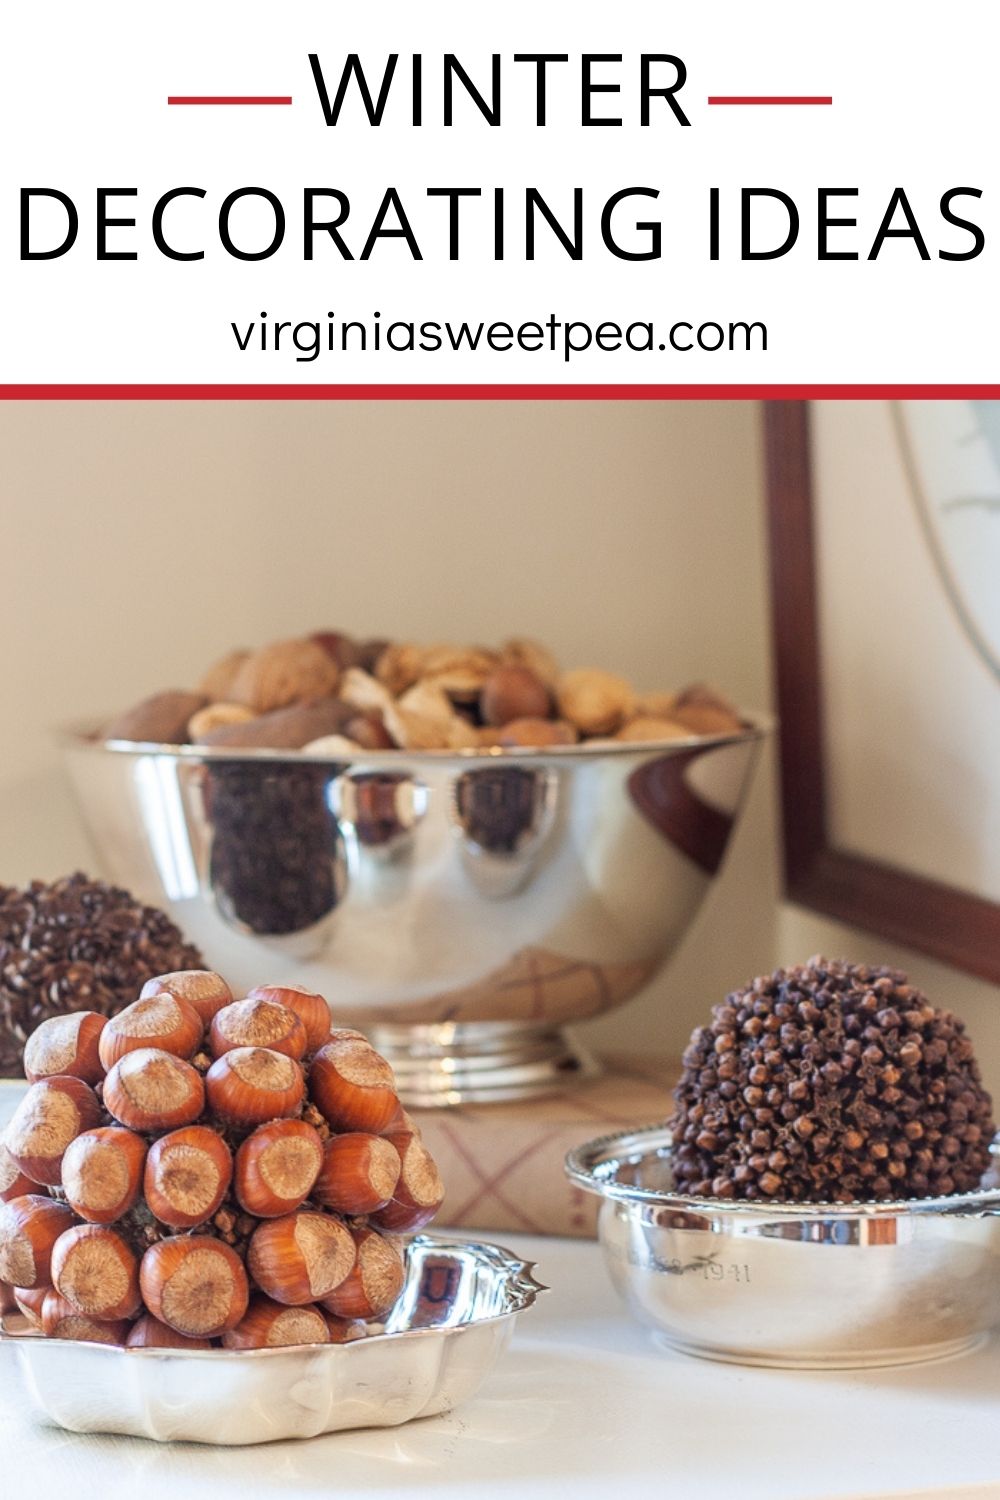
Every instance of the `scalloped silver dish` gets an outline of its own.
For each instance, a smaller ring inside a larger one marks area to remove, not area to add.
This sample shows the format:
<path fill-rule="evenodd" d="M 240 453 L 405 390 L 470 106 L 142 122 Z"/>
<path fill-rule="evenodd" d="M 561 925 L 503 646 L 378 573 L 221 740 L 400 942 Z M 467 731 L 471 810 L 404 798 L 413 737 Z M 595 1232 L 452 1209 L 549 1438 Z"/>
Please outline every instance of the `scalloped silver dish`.
<path fill-rule="evenodd" d="M 533 1276 L 533 1266 L 497 1245 L 419 1235 L 407 1246 L 407 1283 L 382 1332 L 349 1344 L 246 1351 L 125 1349 L 41 1337 L 12 1329 L 17 1318 L 0 1323 L 1 1399 L 22 1402 L 36 1418 L 71 1431 L 236 1446 L 310 1437 L 355 1428 L 393 1426 L 450 1410 L 475 1394 L 509 1341 L 516 1317 L 546 1288 Z"/>
<path fill-rule="evenodd" d="M 662 1125 L 600 1137 L 568 1153 L 565 1171 L 574 1184 L 602 1198 L 598 1232 L 613 1283 L 639 1321 L 658 1330 L 667 1343 L 687 1353 L 728 1362 L 802 1368 L 850 1368 L 914 1363 L 950 1356 L 977 1345 L 1000 1320 L 1000 1188 L 919 1200 L 829 1204 L 701 1199 L 673 1191 L 670 1129 Z"/>

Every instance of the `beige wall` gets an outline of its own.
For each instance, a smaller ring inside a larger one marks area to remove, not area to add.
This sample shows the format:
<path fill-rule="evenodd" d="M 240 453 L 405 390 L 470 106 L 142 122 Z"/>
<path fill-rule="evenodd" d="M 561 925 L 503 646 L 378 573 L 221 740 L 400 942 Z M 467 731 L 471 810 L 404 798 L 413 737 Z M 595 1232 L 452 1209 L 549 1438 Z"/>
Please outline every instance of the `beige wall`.
<path fill-rule="evenodd" d="M 975 979 L 869 933 L 861 932 L 786 903 L 779 908 L 777 942 L 780 961 L 789 963 L 818 952 L 836 956 L 850 956 L 859 961 L 885 963 L 902 968 L 936 1003 L 951 1008 L 965 1020 L 976 1048 L 987 1083 L 1000 1103 L 1000 987 Z"/>
<path fill-rule="evenodd" d="M 469 403 L 0 404 L 4 584 L 0 596 L 6 711 L 0 719 L 0 881 L 53 875 L 90 859 L 62 778 L 49 726 L 120 706 L 155 686 L 191 682 L 205 661 L 230 645 L 329 625 L 429 638 L 538 633 L 570 660 L 607 664 L 650 686 L 707 675 L 748 705 L 767 705 L 770 689 L 758 409 L 750 403 Z M 1000 1089 L 1000 991 L 776 902 L 772 768 L 765 765 L 722 878 L 666 976 L 632 1004 L 590 1028 L 597 1044 L 677 1050 L 710 1004 L 751 974 L 821 951 L 902 962 L 933 995 L 966 1014 L 994 1087 Z"/>
<path fill-rule="evenodd" d="M 48 733 L 52 724 L 116 708 L 158 686 L 189 684 L 208 660 L 231 645 L 330 625 L 431 639 L 539 634 L 569 662 L 606 664 L 650 688 L 708 676 L 751 707 L 767 703 L 769 688 L 757 411 L 750 403 L 298 403 L 0 404 L 5 549 L 2 603 L 7 711 L 0 722 L 0 880 L 52 875 L 89 859 Z M 651 991 L 593 1028 L 601 1043 L 676 1049 L 709 1004 L 747 975 L 771 966 L 774 950 L 773 803 L 766 767 L 725 873 L 670 971 Z"/>

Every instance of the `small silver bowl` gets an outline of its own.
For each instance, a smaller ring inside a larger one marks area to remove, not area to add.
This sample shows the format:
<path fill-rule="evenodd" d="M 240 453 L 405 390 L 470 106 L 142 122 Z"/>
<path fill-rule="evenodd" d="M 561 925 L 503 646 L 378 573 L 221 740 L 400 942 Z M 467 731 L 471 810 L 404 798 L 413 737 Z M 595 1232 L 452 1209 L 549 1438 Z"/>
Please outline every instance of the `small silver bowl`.
<path fill-rule="evenodd" d="M 354 1428 L 392 1426 L 449 1410 L 474 1395 L 508 1343 L 517 1314 L 532 1305 L 543 1286 L 533 1277 L 533 1266 L 498 1246 L 420 1235 L 407 1246 L 407 1283 L 382 1332 L 348 1344 L 240 1351 L 132 1349 L 46 1338 L 17 1330 L 14 1317 L 0 1323 L 0 1363 L 5 1367 L 0 1385 L 5 1403 L 19 1401 L 44 1421 L 74 1432 L 123 1434 L 159 1441 L 185 1441 L 235 1446 L 314 1436 Z"/>
<path fill-rule="evenodd" d="M 566 1173 L 576 1185 L 603 1198 L 598 1231 L 612 1280 L 638 1320 L 655 1328 L 671 1346 L 699 1357 L 754 1365 L 830 1369 L 916 1363 L 952 1355 L 976 1345 L 1000 1319 L 1000 1189 L 923 1200 L 811 1205 L 693 1198 L 673 1191 L 670 1130 L 658 1126 L 599 1138 L 568 1154 Z"/>

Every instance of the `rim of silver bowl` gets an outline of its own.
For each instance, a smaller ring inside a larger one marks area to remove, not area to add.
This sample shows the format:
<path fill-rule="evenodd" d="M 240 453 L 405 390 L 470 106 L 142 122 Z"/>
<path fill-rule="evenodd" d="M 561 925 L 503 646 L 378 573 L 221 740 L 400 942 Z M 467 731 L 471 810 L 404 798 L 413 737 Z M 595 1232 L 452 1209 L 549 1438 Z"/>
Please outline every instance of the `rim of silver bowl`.
<path fill-rule="evenodd" d="M 593 1139 L 570 1151 L 565 1158 L 565 1174 L 575 1185 L 605 1199 L 697 1213 L 708 1212 L 758 1216 L 762 1214 L 802 1218 L 817 1216 L 845 1218 L 891 1216 L 919 1213 L 976 1217 L 1000 1213 L 1000 1187 L 979 1189 L 966 1193 L 914 1199 L 853 1200 L 848 1202 L 821 1201 L 795 1202 L 768 1198 L 749 1200 L 703 1197 L 645 1187 L 619 1180 L 618 1175 L 624 1168 L 637 1167 L 652 1156 L 666 1161 L 672 1149 L 672 1133 L 668 1123 L 661 1122 L 641 1128 L 615 1132 Z"/>
<path fill-rule="evenodd" d="M 744 724 L 739 731 L 710 735 L 691 734 L 683 737 L 644 741 L 619 741 L 612 739 L 594 739 L 572 745 L 541 747 L 483 747 L 455 750 L 360 750 L 352 755 L 315 754 L 301 750 L 205 746 L 96 738 L 103 720 L 90 719 L 55 728 L 56 743 L 62 748 L 99 754 L 147 756 L 160 755 L 181 760 L 211 761 L 240 760 L 317 764 L 363 763 L 383 767 L 398 766 L 404 762 L 438 764 L 500 761 L 504 763 L 590 760 L 604 756 L 655 755 L 764 739 L 775 729 L 775 717 L 763 711 L 738 709 Z"/>

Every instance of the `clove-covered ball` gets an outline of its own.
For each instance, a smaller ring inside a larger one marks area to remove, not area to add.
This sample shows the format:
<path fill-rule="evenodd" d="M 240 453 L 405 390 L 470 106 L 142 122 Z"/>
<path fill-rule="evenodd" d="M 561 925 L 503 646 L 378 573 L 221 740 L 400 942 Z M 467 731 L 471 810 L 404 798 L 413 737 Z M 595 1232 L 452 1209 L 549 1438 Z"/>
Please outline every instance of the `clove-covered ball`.
<path fill-rule="evenodd" d="M 787 1201 L 845 1201 L 912 1198 L 966 1192 L 977 1188 L 990 1162 L 989 1146 L 995 1131 L 991 1103 L 962 1020 L 935 1006 L 897 970 L 817 959 L 755 980 L 714 1009 L 711 1024 L 696 1030 L 684 1055 L 682 1076 L 675 1092 L 673 1164 L 676 1190 L 700 1196 Z"/>
<path fill-rule="evenodd" d="M 85 1011 L 108 1017 L 134 1001 L 140 988 L 152 977 L 168 971 L 200 969 L 201 956 L 163 911 L 143 903 L 123 889 L 78 873 L 49 883 L 35 880 L 24 889 L 0 886 L 0 1077 L 20 1077 L 23 1047 L 31 1035 L 46 1020 Z M 76 1064 L 66 1071 L 85 1073 Z"/>

